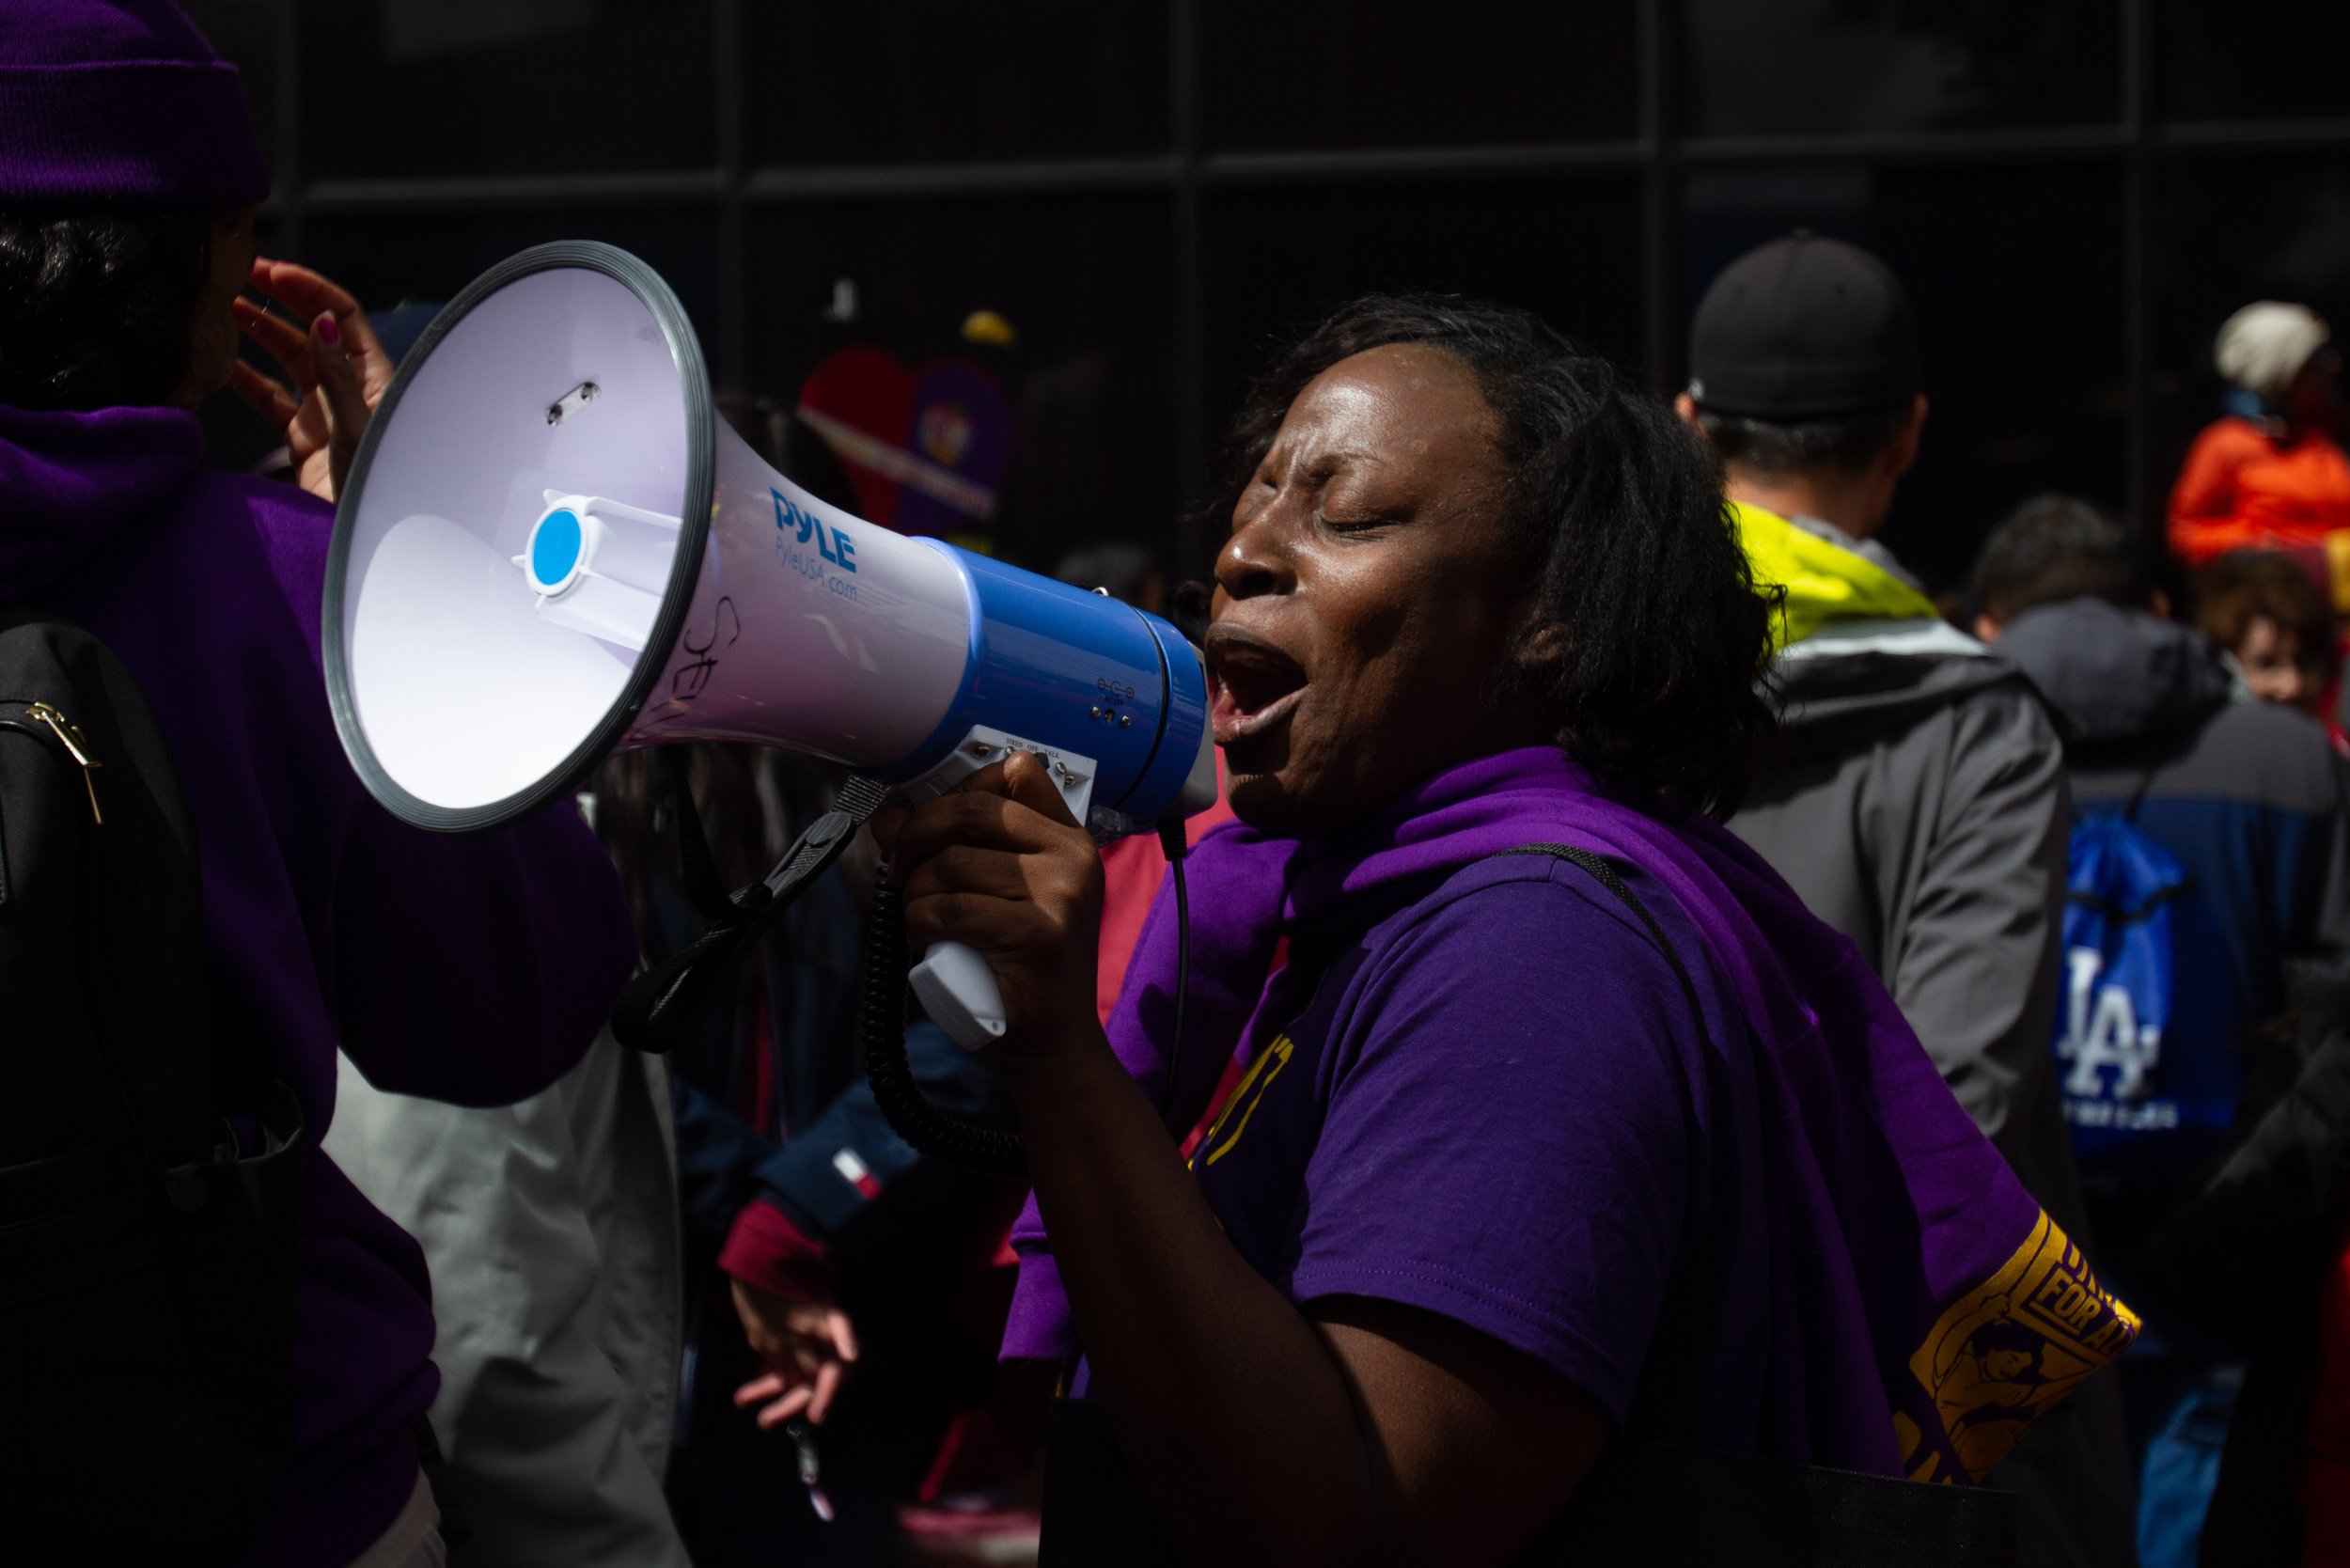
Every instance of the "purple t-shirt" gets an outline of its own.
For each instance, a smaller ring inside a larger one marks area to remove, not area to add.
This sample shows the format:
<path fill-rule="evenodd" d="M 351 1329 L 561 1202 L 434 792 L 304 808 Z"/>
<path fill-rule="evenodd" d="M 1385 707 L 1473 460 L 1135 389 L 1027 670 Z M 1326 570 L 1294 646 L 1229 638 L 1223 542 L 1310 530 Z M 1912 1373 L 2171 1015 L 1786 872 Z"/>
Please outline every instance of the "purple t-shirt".
<path fill-rule="evenodd" d="M 1204 1080 L 1236 1052 L 1248 1074 L 1194 1154 L 1200 1183 L 1236 1248 L 1295 1300 L 1358 1293 L 1441 1312 L 1552 1368 L 1632 1428 L 1733 1452 L 1942 1482 L 1983 1476 L 2029 1423 L 2125 1346 L 2137 1326 L 1984 1141 L 1851 944 L 1814 918 L 1766 864 L 1708 819 L 1655 817 L 1608 796 L 1555 749 L 1528 748 L 1471 760 L 1424 781 L 1343 841 L 1294 841 L 1237 830 L 1209 836 L 1194 854 L 1190 1028 L 1225 1049 L 1187 1048 L 1172 1098 L 1177 1127 L 1204 1107 Z M 1164 1083 L 1183 942 L 1163 896 L 1145 930 L 1108 1037 L 1148 1092 Z M 1076 1347 L 1055 1259 L 1032 1207 L 1013 1232 L 1022 1262 L 1005 1354 L 1058 1356 Z M 1567 861 L 1509 851 L 1566 843 L 1614 864 L 1661 935 L 1590 874 Z M 1268 985 L 1261 980 L 1283 936 L 1292 961 Z"/>
<path fill-rule="evenodd" d="M 1491 858 L 1465 870 L 1330 963 L 1303 1009 L 1278 1026 L 1193 1154 L 1200 1185 L 1233 1243 L 1257 1269 L 1301 1304 L 1334 1294 L 1370 1296 L 1424 1309 L 1471 1326 L 1550 1367 L 1622 1421 L 1683 1248 L 1703 1231 L 1692 1221 L 1738 1199 L 1719 1188 L 1716 1140 L 1737 1141 L 1757 1116 L 1751 1094 L 1709 1105 L 1707 1050 L 1729 1013 L 1693 935 L 1673 932 L 1671 902 L 1635 873 L 1626 880 L 1670 933 L 1696 992 L 1692 997 L 1636 916 L 1584 870 L 1544 855 Z M 1719 1299 L 1749 1299 L 1771 1287 L 1750 1259 L 1714 1259 Z M 1760 1410 L 1721 1412 L 1750 1430 Z M 1736 1132 L 1710 1125 L 1717 1114 L 1745 1124 Z M 1884 1443 L 1881 1413 L 1868 1440 Z M 1865 1376 L 1869 1348 L 1853 1347 Z"/>

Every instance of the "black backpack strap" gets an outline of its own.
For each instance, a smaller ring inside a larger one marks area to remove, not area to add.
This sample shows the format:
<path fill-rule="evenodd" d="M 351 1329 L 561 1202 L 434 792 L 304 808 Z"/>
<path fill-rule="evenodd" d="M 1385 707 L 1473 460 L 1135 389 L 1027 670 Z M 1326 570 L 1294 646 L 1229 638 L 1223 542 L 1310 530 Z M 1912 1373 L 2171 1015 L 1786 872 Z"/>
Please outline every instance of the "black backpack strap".
<path fill-rule="evenodd" d="M 1576 846 L 1552 842 L 1536 842 L 1502 852 L 1496 857 L 1543 855 L 1564 860 L 1590 874 L 1636 916 L 1673 971 L 1693 1009 L 1699 1006 L 1699 996 L 1682 961 L 1650 910 L 1628 887 L 1609 859 Z"/>
<path fill-rule="evenodd" d="M 0 606 L 0 797 L 7 805 L 8 900 L 0 905 L 0 974 L 8 996 L 0 1040 L 0 1081 L 14 1113 L 0 1133 L 8 1224 L 0 1224 L 0 1385 L 8 1388 L 10 1419 L 0 1443 L 0 1513 L 30 1539 L 75 1540 L 88 1560 L 240 1560 L 248 1551 L 294 1446 L 293 1352 L 301 1175 L 307 1150 L 300 1101 L 237 1055 L 223 1062 L 210 1014 L 197 828 L 162 724 L 128 668 L 88 631 L 34 608 Z M 121 1476 L 138 1476 L 141 1507 L 122 1508 Z"/>
<path fill-rule="evenodd" d="M 1694 1232 L 1668 1289 L 1622 1438 L 1600 1459 L 1565 1511 L 1518 1561 L 1527 1564 L 1637 1561 L 1736 1562 L 1768 1568 L 1886 1561 L 1916 1568 L 2004 1568 L 2017 1560 L 2014 1495 L 1986 1488 L 1936 1485 L 1709 1450 L 1699 1446 L 1700 1400 L 1710 1352 L 1714 1290 L 1713 1248 L 1702 1231 Z M 1552 855 L 1584 870 L 1633 912 L 1672 968 L 1696 1016 L 1703 1019 L 1698 991 L 1663 929 L 1607 858 L 1575 846 L 1543 842 L 1502 853 Z M 1709 1074 L 1708 1094 L 1720 1113 L 1719 1080 Z"/>
<path fill-rule="evenodd" d="M 125 990 L 140 980 L 110 940 L 133 879 L 177 884 L 187 891 L 182 914 L 191 926 L 196 917 L 192 848 L 176 867 L 140 859 L 157 849 L 153 819 L 109 822 L 101 801 L 100 775 L 110 757 L 125 777 L 107 786 L 123 803 L 147 783 L 170 792 L 180 811 L 178 778 L 142 698 L 130 690 L 107 691 L 95 640 L 78 626 L 36 609 L 15 605 L 0 616 L 0 633 L 24 632 L 39 640 L 44 681 L 68 683 L 42 696 L 0 691 L 0 730 L 26 738 L 48 758 L 63 795 L 79 799 L 58 807 L 79 845 L 73 871 L 75 947 L 86 974 L 50 977 L 51 985 L 80 985 L 93 1031 L 92 1042 L 146 1165 L 175 1207 L 193 1210 L 207 1200 L 198 1168 L 221 1156 L 222 1126 L 200 1131 L 191 1124 L 188 1103 L 197 1083 L 208 1099 L 212 1076 L 208 1070 L 194 1081 L 170 1081 L 151 1053 L 175 1047 L 133 1018 Z M 0 837 L 0 903 L 9 902 L 13 889 Z M 78 720 L 89 718 L 113 747 L 93 742 Z M 145 755 L 131 755 L 133 729 L 147 739 Z"/>
<path fill-rule="evenodd" d="M 1700 1413 L 1711 1349 L 1715 1288 L 1714 1252 L 1708 1222 L 1701 1216 L 1684 1240 L 1682 1253 L 1668 1282 L 1658 1322 L 1638 1377 L 1624 1433 L 1626 1442 L 1695 1443 L 1700 1430 Z M 1501 853 L 1505 855 L 1543 855 L 1569 862 L 1593 878 L 1635 916 L 1672 971 L 1694 1017 L 1703 1020 L 1700 997 L 1683 961 L 1653 915 L 1625 883 L 1612 861 L 1585 849 L 1561 843 L 1534 843 Z M 1708 1095 L 1716 1097 L 1715 1075 L 1708 1074 Z"/>

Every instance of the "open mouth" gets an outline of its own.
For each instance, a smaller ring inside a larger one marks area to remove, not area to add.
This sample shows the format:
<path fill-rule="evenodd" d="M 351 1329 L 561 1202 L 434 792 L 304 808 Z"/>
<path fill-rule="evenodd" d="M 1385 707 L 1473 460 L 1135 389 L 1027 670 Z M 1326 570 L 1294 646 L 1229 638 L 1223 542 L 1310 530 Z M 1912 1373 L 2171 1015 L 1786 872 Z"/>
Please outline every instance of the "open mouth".
<path fill-rule="evenodd" d="M 1210 629 L 1204 648 L 1212 679 L 1211 719 L 1215 741 L 1220 746 L 1261 733 L 1281 723 L 1294 710 L 1308 684 L 1307 674 L 1295 659 L 1262 639 L 1225 625 Z"/>

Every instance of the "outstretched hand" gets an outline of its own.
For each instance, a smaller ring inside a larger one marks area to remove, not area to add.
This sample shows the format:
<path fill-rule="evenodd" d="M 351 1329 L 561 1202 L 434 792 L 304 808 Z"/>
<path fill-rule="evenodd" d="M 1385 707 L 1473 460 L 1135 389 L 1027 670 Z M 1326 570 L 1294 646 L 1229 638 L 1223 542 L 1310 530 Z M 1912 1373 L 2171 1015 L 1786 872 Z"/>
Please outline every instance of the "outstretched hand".
<path fill-rule="evenodd" d="M 731 1294 L 749 1345 L 768 1372 L 737 1388 L 733 1400 L 738 1408 L 763 1403 L 755 1419 L 761 1429 L 773 1429 L 804 1415 L 810 1426 L 822 1424 L 841 1385 L 860 1353 L 850 1318 L 837 1306 L 827 1302 L 794 1302 L 736 1278 Z"/>
<path fill-rule="evenodd" d="M 331 503 L 339 493 L 373 409 L 390 384 L 396 368 L 353 295 L 309 268 L 264 258 L 255 260 L 249 288 L 294 316 L 294 321 L 242 297 L 233 306 L 241 330 L 279 363 L 292 388 L 239 360 L 232 368 L 230 384 L 235 393 L 283 432 L 301 487 Z"/>

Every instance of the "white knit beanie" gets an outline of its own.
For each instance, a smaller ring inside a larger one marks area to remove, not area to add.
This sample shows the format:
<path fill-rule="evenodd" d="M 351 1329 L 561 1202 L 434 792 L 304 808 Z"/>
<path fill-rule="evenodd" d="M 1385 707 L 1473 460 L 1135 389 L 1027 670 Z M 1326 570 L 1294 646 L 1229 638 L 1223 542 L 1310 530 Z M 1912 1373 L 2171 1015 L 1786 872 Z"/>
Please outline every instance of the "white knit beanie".
<path fill-rule="evenodd" d="M 2217 370 L 2229 381 L 2272 402 L 2280 399 L 2313 354 L 2330 339 L 2328 324 L 2303 306 L 2263 300 L 2237 310 L 2221 327 L 2214 344 Z"/>

